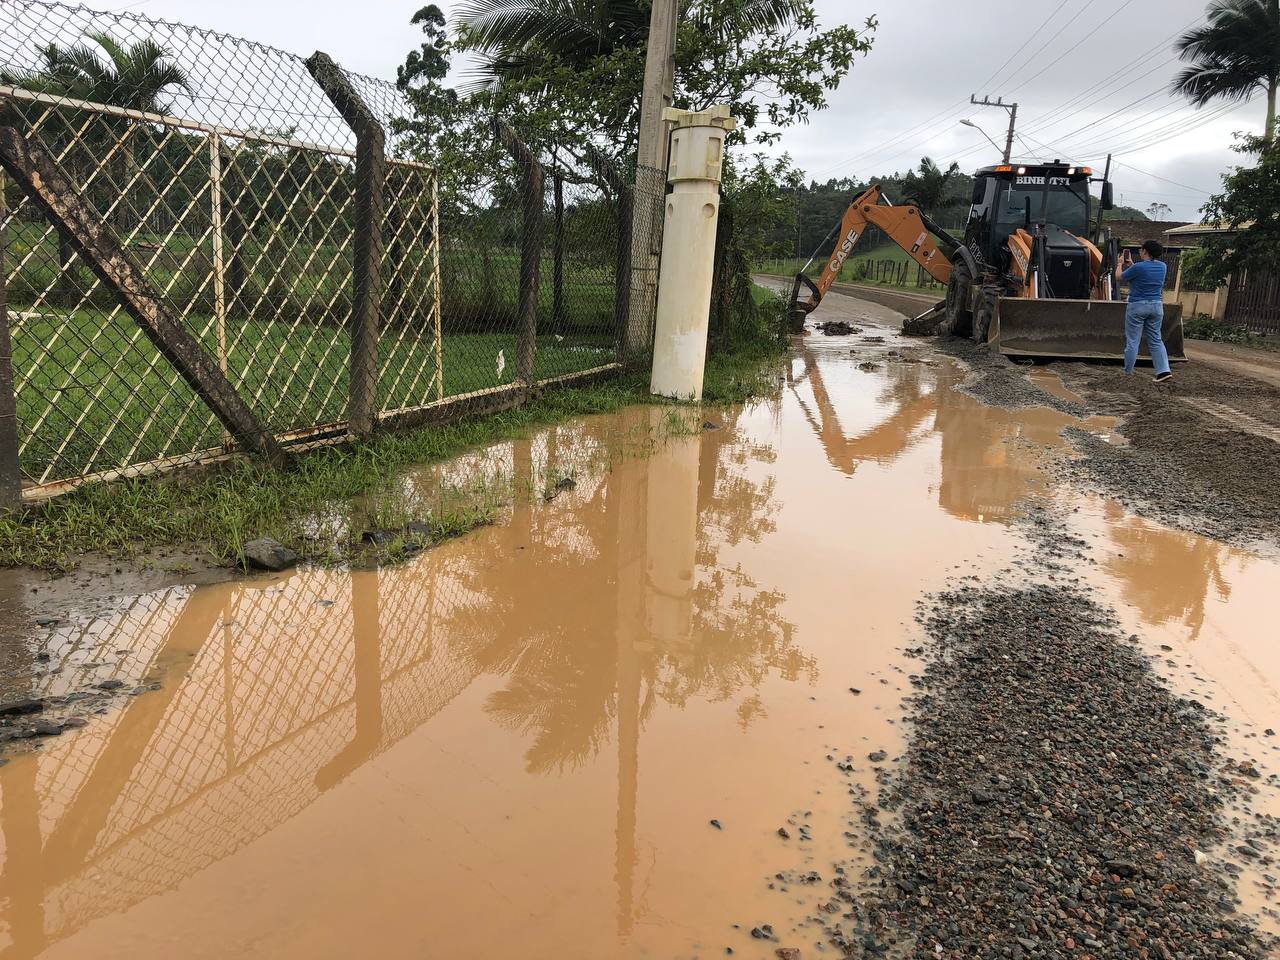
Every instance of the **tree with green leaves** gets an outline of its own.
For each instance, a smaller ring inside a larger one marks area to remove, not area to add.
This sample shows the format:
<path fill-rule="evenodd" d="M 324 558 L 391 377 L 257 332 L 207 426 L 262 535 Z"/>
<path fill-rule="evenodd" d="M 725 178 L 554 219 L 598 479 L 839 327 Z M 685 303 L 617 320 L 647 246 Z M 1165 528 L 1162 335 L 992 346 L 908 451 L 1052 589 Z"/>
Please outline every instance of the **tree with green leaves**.
<path fill-rule="evenodd" d="M 964 179 L 958 163 L 954 162 L 944 171 L 929 157 L 922 157 L 917 171 L 908 172 L 902 182 L 901 190 L 903 198 L 919 207 L 927 215 L 934 218 L 941 210 L 958 206 L 966 200 L 956 192 L 955 185 Z"/>
<path fill-rule="evenodd" d="M 634 153 L 648 31 L 649 5 L 638 0 L 467 0 L 459 8 L 458 46 L 479 57 L 477 78 L 497 109 L 522 118 L 525 129 L 543 130 L 563 144 L 575 137 L 606 149 L 617 160 Z M 876 20 L 868 18 L 860 30 L 844 25 L 821 29 L 811 0 L 679 0 L 674 105 L 694 110 L 726 102 L 740 123 L 734 141 L 774 142 L 784 127 L 803 122 L 826 105 L 827 97 L 851 71 L 856 57 L 869 51 Z"/>
<path fill-rule="evenodd" d="M 1206 13 L 1206 23 L 1184 33 L 1174 45 L 1180 57 L 1191 64 L 1175 78 L 1174 88 L 1198 107 L 1217 99 L 1241 101 L 1260 91 L 1266 94 L 1266 115 L 1263 141 L 1268 145 L 1274 143 L 1277 89 L 1280 84 L 1280 0 L 1213 0 Z"/>
<path fill-rule="evenodd" d="M 1280 210 L 1280 152 L 1271 148 L 1264 138 L 1248 137 L 1236 147 L 1238 153 L 1258 155 L 1258 164 L 1249 167 L 1239 166 L 1223 177 L 1224 191 L 1210 198 L 1202 211 L 1206 222 L 1215 222 L 1231 231 L 1231 235 L 1209 239 L 1198 263 L 1198 271 L 1203 281 L 1214 285 L 1224 282 L 1229 275 L 1246 270 L 1280 271 L 1280 222 L 1275 211 Z"/>
<path fill-rule="evenodd" d="M 35 70 L 0 74 L 5 83 L 51 95 L 153 113 L 164 113 L 170 107 L 165 95 L 174 89 L 189 90 L 188 79 L 165 48 L 148 38 L 126 45 L 106 32 L 87 32 L 83 42 L 64 47 L 52 42 L 41 50 L 41 65 Z M 54 113 L 41 138 L 60 155 L 76 181 L 82 179 L 74 171 L 91 169 L 100 156 L 110 153 L 105 144 L 121 138 L 127 121 L 102 116 L 86 128 L 80 126 L 81 113 L 63 110 Z M 116 218 L 129 227 L 138 221 L 132 197 L 120 203 L 111 195 L 135 179 L 135 143 L 126 141 L 120 155 L 119 184 L 99 183 L 97 201 L 103 210 L 118 202 Z M 61 296 L 68 301 L 76 299 L 72 253 L 68 239 L 59 231 L 58 248 Z"/>

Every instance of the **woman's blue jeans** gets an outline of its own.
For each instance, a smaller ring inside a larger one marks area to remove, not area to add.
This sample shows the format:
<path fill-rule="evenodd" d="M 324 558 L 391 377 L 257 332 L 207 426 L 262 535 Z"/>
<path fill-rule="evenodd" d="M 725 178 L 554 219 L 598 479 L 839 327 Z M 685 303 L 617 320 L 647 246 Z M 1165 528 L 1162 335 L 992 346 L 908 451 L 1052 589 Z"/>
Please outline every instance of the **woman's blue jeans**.
<path fill-rule="evenodd" d="M 1124 368 L 1127 375 L 1134 372 L 1142 336 L 1146 336 L 1149 350 L 1157 374 L 1169 372 L 1170 368 L 1167 352 L 1162 339 L 1163 303 L 1159 301 L 1130 302 L 1127 306 L 1125 317 L 1125 341 Z"/>

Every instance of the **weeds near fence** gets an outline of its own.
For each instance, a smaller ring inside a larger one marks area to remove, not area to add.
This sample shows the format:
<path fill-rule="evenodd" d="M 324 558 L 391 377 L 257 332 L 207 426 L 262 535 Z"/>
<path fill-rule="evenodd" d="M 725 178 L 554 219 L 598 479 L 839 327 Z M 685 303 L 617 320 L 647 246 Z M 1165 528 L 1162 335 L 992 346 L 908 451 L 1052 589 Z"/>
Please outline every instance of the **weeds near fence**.
<path fill-rule="evenodd" d="M 158 547 L 195 547 L 220 566 L 239 563 L 244 542 L 269 535 L 319 563 L 344 563 L 371 555 L 360 536 L 368 528 L 402 529 L 412 521 L 428 527 L 379 545 L 372 556 L 390 562 L 418 549 L 489 522 L 512 494 L 501 486 L 468 486 L 465 472 L 455 495 L 436 500 L 428 513 L 396 482 L 410 468 L 441 463 L 484 445 L 528 435 L 531 430 L 585 415 L 613 413 L 629 405 L 657 402 L 648 394 L 647 370 L 590 385 L 552 390 L 527 404 L 498 414 L 438 426 L 384 433 L 338 447 L 321 448 L 298 456 L 288 469 L 276 470 L 246 457 L 201 472 L 85 486 L 49 502 L 27 516 L 0 516 L 0 566 L 28 565 L 53 571 L 71 570 L 89 552 L 128 558 Z M 772 394 L 777 388 L 781 349 L 756 346 L 715 354 L 707 361 L 704 404 L 736 404 Z M 696 412 L 677 411 L 675 418 L 684 425 L 701 420 Z M 762 298 L 770 306 L 778 298 Z"/>

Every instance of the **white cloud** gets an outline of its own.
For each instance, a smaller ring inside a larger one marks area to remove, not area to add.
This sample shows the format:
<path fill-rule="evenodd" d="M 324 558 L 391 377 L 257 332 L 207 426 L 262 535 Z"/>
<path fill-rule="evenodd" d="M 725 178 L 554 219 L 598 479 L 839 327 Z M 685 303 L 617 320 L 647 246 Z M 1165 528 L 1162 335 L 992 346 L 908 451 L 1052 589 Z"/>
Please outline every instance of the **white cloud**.
<path fill-rule="evenodd" d="M 1005 112 L 967 105 L 971 92 L 1019 102 L 1019 125 L 1032 149 L 1099 165 L 1109 148 L 1145 174 L 1122 166 L 1116 170 L 1117 191 L 1139 207 L 1155 201 L 1169 203 L 1178 219 L 1194 219 L 1208 191 L 1218 189 L 1221 173 L 1239 160 L 1229 149 L 1233 130 L 1260 131 L 1263 107 L 1252 102 L 1212 120 L 1216 107 L 1194 112 L 1167 89 L 1179 66 L 1172 52 L 1172 38 L 1203 15 L 1204 0 L 1080 0 L 1071 4 L 1034 0 L 1019 7 L 1016 15 L 982 16 L 953 0 L 817 0 L 822 22 L 859 24 L 872 13 L 881 20 L 874 48 L 831 99 L 831 107 L 807 125 L 787 131 L 780 146 L 812 175 L 865 177 L 908 168 L 925 155 L 971 168 L 990 160 L 996 152 L 978 132 L 958 123 L 969 117 L 999 143 L 1004 141 Z M 136 13 L 219 29 L 301 53 L 324 49 L 353 70 L 389 78 L 420 36 L 408 21 L 422 0 L 378 0 L 353 7 L 349 0 L 224 0 L 216 6 L 200 0 L 152 0 L 130 5 Z M 1120 74 L 1087 93 L 1099 80 Z"/>

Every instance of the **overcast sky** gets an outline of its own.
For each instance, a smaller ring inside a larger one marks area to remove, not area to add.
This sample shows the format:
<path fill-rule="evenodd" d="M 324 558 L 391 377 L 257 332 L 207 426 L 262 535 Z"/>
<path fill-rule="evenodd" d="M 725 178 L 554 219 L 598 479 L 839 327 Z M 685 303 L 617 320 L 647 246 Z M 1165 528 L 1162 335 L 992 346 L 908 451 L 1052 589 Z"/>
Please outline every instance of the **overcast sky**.
<path fill-rule="evenodd" d="M 1007 112 L 968 105 L 970 93 L 1019 102 L 1018 130 L 1025 138 L 1015 144 L 1015 159 L 1063 158 L 1100 167 L 1109 149 L 1123 165 L 1114 172 L 1118 199 L 1142 209 L 1155 202 L 1168 203 L 1176 219 L 1198 219 L 1198 208 L 1237 158 L 1229 149 L 1234 131 L 1261 131 L 1264 108 L 1261 101 L 1193 110 L 1168 92 L 1169 81 L 1179 68 L 1170 46 L 1175 36 L 1203 17 L 1204 0 L 1030 0 L 980 16 L 981 7 L 944 0 L 816 0 L 822 22 L 859 24 L 872 13 L 881 20 L 873 49 L 832 97 L 831 107 L 806 126 L 786 131 L 781 145 L 811 177 L 868 177 L 913 166 L 924 154 L 971 169 L 998 156 L 979 131 L 959 124 L 967 117 L 1003 145 Z M 127 0 L 117 3 L 87 1 L 92 5 L 214 28 L 305 54 L 322 48 L 352 70 L 389 78 L 419 37 L 408 21 L 423 0 L 220 0 Z"/>

